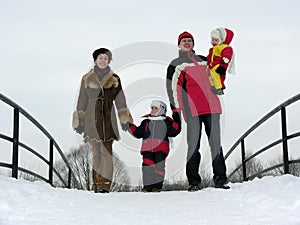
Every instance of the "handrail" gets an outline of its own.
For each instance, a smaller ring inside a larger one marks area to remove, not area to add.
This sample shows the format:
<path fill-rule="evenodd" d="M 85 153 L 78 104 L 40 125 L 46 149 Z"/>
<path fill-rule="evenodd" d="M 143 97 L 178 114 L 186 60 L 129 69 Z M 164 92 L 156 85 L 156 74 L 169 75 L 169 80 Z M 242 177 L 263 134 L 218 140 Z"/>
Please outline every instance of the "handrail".
<path fill-rule="evenodd" d="M 257 122 L 242 135 L 235 143 L 226 154 L 224 158 L 227 159 L 228 157 L 232 152 L 241 142 L 241 140 L 245 139 L 248 135 L 269 118 L 281 110 L 281 108 L 285 107 L 299 100 L 300 98 L 300 93 L 299 93 L 278 106 L 267 114 Z"/>
<path fill-rule="evenodd" d="M 45 134 L 45 136 L 49 138 L 49 140 L 53 140 L 54 142 L 54 144 L 61 156 L 65 162 L 67 161 L 63 153 L 58 145 L 55 140 L 45 128 L 34 118 L 26 111 L 20 106 L 8 98 L 4 96 L 4 95 L 0 93 L 0 100 L 1 100 L 14 108 L 18 108 L 20 113 L 23 115 L 37 127 Z M 67 163 L 67 165 L 70 170 L 70 167 Z"/>
<path fill-rule="evenodd" d="M 286 107 L 299 100 L 300 100 L 300 93 L 299 93 L 279 105 L 264 116 L 247 130 L 233 145 L 229 150 L 224 157 L 226 161 L 234 150 L 241 144 L 242 163 L 235 169 L 233 171 L 228 177 L 229 178 L 242 167 L 243 171 L 243 179 L 246 180 L 257 176 L 264 172 L 269 171 L 273 169 L 283 165 L 285 173 L 289 173 L 289 164 L 294 163 L 298 163 L 298 160 L 288 160 L 288 150 L 287 141 L 293 138 L 300 136 L 300 131 L 293 134 L 287 135 L 286 120 Z M 281 111 L 282 138 L 271 143 L 266 146 L 247 158 L 245 156 L 245 145 L 244 141 L 246 137 L 250 134 L 262 124 L 278 112 Z M 281 142 L 283 146 L 283 153 L 284 163 L 276 165 L 266 169 L 263 171 L 249 177 L 246 177 L 246 162 L 252 159 L 256 156 L 276 145 L 280 144 Z"/>
<path fill-rule="evenodd" d="M 50 141 L 50 159 L 49 161 L 37 152 L 28 146 L 23 143 L 19 142 L 18 138 L 15 137 L 16 132 L 18 137 L 18 132 L 19 121 L 14 121 L 17 129 L 17 131 L 14 126 L 14 137 L 9 137 L 9 136 L 0 133 L 0 139 L 4 139 L 24 148 L 32 153 L 45 162 L 49 165 L 49 180 L 31 171 L 29 171 L 16 165 L 18 160 L 17 159 L 13 159 L 12 165 L 0 162 L 0 166 L 8 167 L 8 166 L 12 168 L 13 172 L 13 177 L 17 178 L 17 171 L 13 170 L 19 170 L 27 173 L 39 178 L 40 179 L 48 181 L 53 186 L 53 172 L 55 172 L 64 184 L 66 184 L 58 174 L 53 167 L 53 146 L 54 146 L 66 165 L 69 170 L 69 174 L 74 174 L 66 158 L 61 149 L 55 140 L 45 128 L 34 118 L 25 110 L 20 106 L 2 94 L 0 92 L 0 100 L 7 104 L 15 109 L 15 115 L 19 120 L 19 113 L 20 113 L 37 127 Z M 71 176 L 69 175 L 68 186 L 70 189 L 71 179 L 70 181 Z M 72 175 L 75 182 L 77 182 L 76 178 Z M 14 148 L 13 151 L 14 153 Z"/>

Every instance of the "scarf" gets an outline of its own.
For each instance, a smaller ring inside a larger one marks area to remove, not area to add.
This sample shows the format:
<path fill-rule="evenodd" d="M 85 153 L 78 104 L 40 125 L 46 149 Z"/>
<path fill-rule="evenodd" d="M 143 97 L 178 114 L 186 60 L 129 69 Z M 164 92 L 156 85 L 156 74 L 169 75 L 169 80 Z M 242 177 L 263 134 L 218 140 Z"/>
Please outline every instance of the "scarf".
<path fill-rule="evenodd" d="M 107 68 L 101 69 L 96 65 L 94 67 L 94 71 L 98 77 L 101 82 L 102 80 L 103 79 L 105 75 L 107 75 L 110 71 L 111 70 L 109 66 L 105 67 Z"/>

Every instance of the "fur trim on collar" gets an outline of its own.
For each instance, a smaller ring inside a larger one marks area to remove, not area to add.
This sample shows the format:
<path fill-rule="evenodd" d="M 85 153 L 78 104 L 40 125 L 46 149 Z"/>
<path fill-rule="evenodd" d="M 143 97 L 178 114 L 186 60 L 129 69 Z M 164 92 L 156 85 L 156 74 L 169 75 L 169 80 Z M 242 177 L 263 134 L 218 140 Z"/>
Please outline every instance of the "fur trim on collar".
<path fill-rule="evenodd" d="M 83 76 L 84 84 L 85 84 L 85 88 L 89 87 L 93 89 L 98 89 L 102 87 L 105 89 L 108 89 L 112 87 L 116 88 L 119 84 L 119 78 L 118 76 L 114 74 L 112 70 L 106 75 L 105 75 L 101 81 L 99 79 L 93 69 L 91 69 L 87 74 Z"/>

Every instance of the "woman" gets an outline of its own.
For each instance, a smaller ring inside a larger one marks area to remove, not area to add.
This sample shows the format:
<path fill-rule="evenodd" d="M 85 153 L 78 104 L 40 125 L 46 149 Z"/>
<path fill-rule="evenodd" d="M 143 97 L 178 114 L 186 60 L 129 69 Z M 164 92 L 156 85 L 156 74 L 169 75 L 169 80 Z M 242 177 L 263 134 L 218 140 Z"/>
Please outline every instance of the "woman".
<path fill-rule="evenodd" d="M 119 140 L 119 134 L 117 126 L 116 114 L 114 104 L 116 107 L 121 125 L 122 124 L 131 123 L 133 122 L 132 117 L 127 107 L 125 98 L 119 77 L 110 69 L 109 64 L 112 59 L 112 52 L 105 48 L 99 48 L 93 52 L 93 57 L 95 64 L 94 68 L 82 77 L 81 85 L 77 105 L 77 110 L 73 114 L 73 120 L 72 124 L 75 131 L 81 135 L 83 132 L 84 141 L 89 143 L 92 147 L 93 155 L 93 190 L 97 193 L 107 193 L 110 191 L 113 173 L 112 145 L 114 140 Z"/>

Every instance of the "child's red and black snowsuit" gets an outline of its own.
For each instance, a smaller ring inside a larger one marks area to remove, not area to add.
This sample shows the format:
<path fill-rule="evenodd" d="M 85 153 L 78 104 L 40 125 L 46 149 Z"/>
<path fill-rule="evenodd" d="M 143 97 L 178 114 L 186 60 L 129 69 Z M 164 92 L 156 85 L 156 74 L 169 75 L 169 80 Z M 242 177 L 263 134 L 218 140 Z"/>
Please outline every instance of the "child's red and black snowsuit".
<path fill-rule="evenodd" d="M 170 150 L 169 143 L 169 137 L 174 137 L 178 135 L 181 131 L 181 127 L 180 122 L 175 122 L 172 118 L 164 116 L 153 117 L 150 115 L 145 115 L 146 119 L 142 121 L 140 127 L 130 123 L 129 131 L 134 137 L 143 139 L 141 150 L 141 153 L 143 157 L 142 167 L 143 183 L 145 191 L 152 191 L 156 190 L 158 191 L 162 189 L 165 173 L 165 160 L 168 155 Z"/>

